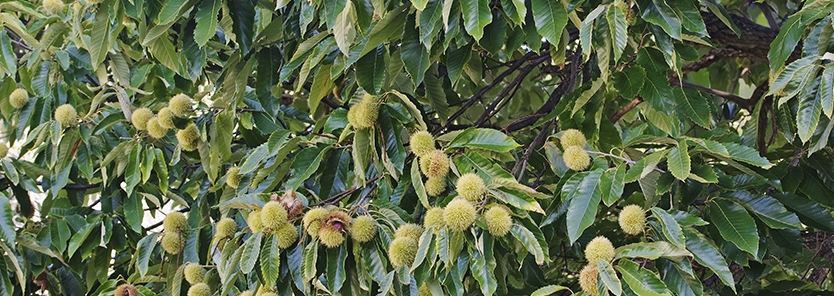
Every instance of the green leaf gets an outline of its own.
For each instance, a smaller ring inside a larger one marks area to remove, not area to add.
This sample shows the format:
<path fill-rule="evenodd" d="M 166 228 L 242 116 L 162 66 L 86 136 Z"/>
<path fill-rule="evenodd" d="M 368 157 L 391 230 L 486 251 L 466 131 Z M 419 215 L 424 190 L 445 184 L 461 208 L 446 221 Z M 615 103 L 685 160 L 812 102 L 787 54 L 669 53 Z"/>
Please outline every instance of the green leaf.
<path fill-rule="evenodd" d="M 669 110 L 673 99 L 674 99 L 674 94 L 667 80 L 665 71 L 646 71 L 646 79 L 639 93 L 643 98 L 654 110 Z"/>
<path fill-rule="evenodd" d="M 438 38 L 438 34 L 442 26 L 441 20 L 442 16 L 442 0 L 434 0 L 430 1 L 426 1 L 428 4 L 419 14 L 418 20 L 419 22 L 418 26 L 420 31 L 420 37 L 421 43 L 425 46 L 427 50 L 430 50 L 434 41 Z"/>
<path fill-rule="evenodd" d="M 788 211 L 783 204 L 773 197 L 766 195 L 755 195 L 747 191 L 735 191 L 725 195 L 739 200 L 741 205 L 753 213 L 767 225 L 771 228 L 778 229 L 803 229 L 802 225 L 798 217 L 795 213 Z"/>
<path fill-rule="evenodd" d="M 622 285 L 611 263 L 601 259 L 597 259 L 597 268 L 599 277 L 609 291 L 618 296 L 623 294 Z"/>
<path fill-rule="evenodd" d="M 493 247 L 494 241 L 491 235 L 485 232 L 479 239 L 481 241 L 478 245 L 482 248 L 476 248 L 472 253 L 471 267 L 470 269 L 474 278 L 480 283 L 480 289 L 483 295 L 493 295 L 498 288 L 498 281 L 496 280 L 495 273 L 496 264 L 495 260 Z"/>
<path fill-rule="evenodd" d="M 815 81 L 815 82 L 802 89 L 799 94 L 799 104 L 796 118 L 797 122 L 797 133 L 802 142 L 805 143 L 810 140 L 817 128 L 819 121 L 822 109 L 821 95 L 818 91 L 820 82 L 820 76 Z"/>
<path fill-rule="evenodd" d="M 684 231 L 687 242 L 687 249 L 692 253 L 695 260 L 697 262 L 701 265 L 706 267 L 716 274 L 721 281 L 735 292 L 735 286 L 733 276 L 724 258 L 720 253 L 717 247 L 715 247 L 711 240 L 699 232 L 695 231 L 694 229 L 686 228 Z"/>
<path fill-rule="evenodd" d="M 677 16 L 679 16 L 682 21 L 683 28 L 700 36 L 708 36 L 708 33 L 700 12 L 700 5 L 696 6 L 694 1 L 682 1 L 680 2 L 675 2 L 673 8 Z"/>
<path fill-rule="evenodd" d="M 198 46 L 202 48 L 212 37 L 216 35 L 216 30 L 218 22 L 218 14 L 222 5 L 222 0 L 202 0 L 198 7 L 195 17 L 196 26 L 194 30 L 194 39 Z"/>
<path fill-rule="evenodd" d="M 410 271 L 413 272 L 420 266 L 427 257 L 430 249 L 433 243 L 432 239 L 433 235 L 433 230 L 427 228 L 422 234 L 418 242 L 418 249 L 413 263 L 410 268 Z"/>
<path fill-rule="evenodd" d="M 730 157 L 734 160 L 742 161 L 743 162 L 766 169 L 771 167 L 772 165 L 766 158 L 759 156 L 758 152 L 754 149 L 750 147 L 734 143 L 723 143 L 727 150 Z"/>
<path fill-rule="evenodd" d="M 759 237 L 757 228 L 754 220 L 744 208 L 736 203 L 725 199 L 714 199 L 709 206 L 709 214 L 712 224 L 714 224 L 723 238 L 734 243 L 738 248 L 756 257 L 759 249 Z"/>
<path fill-rule="evenodd" d="M 510 231 L 513 235 L 522 245 L 528 252 L 534 256 L 536 263 L 540 265 L 544 263 L 545 258 L 543 248 L 539 243 L 534 234 L 530 230 L 523 226 L 517 223 L 514 223 Z"/>
<path fill-rule="evenodd" d="M 595 220 L 597 209 L 601 199 L 600 180 L 603 170 L 595 170 L 587 173 L 578 185 L 577 189 L 570 192 L 562 192 L 570 202 L 567 213 L 567 223 L 568 237 L 571 245 L 581 236 L 585 229 L 591 226 Z"/>
<path fill-rule="evenodd" d="M 552 44 L 559 44 L 561 39 L 561 34 L 567 23 L 568 18 L 566 9 L 560 1 L 540 0 L 531 0 L 531 8 L 537 30 L 541 35 L 543 37 Z"/>
<path fill-rule="evenodd" d="M 502 153 L 511 151 L 521 145 L 516 143 L 511 137 L 497 130 L 484 128 L 469 128 L 455 137 L 449 144 L 449 148 L 460 148 L 465 147 L 483 149 Z"/>
<path fill-rule="evenodd" d="M 532 296 L 547 296 L 562 291 L 569 290 L 569 288 L 563 286 L 555 285 L 549 285 L 540 288 L 529 295 Z"/>
<path fill-rule="evenodd" d="M 157 244 L 157 240 L 159 233 L 154 232 L 144 237 L 137 243 L 136 255 L 136 267 L 139 275 L 143 277 L 147 274 L 150 260 L 154 249 Z"/>
<path fill-rule="evenodd" d="M 328 290 L 336 292 L 340 291 L 347 277 L 345 269 L 345 263 L 347 256 L 347 249 L 346 244 L 343 244 L 337 248 L 328 248 L 327 253 L 327 260 L 326 273 Z"/>
<path fill-rule="evenodd" d="M 0 75 L 3 71 L 7 73 L 11 76 L 14 76 L 17 71 L 17 61 L 16 56 L 9 37 L 5 30 L 0 33 Z"/>
<path fill-rule="evenodd" d="M 495 198 L 514 207 L 527 211 L 536 212 L 536 213 L 545 214 L 539 203 L 534 199 L 528 195 L 518 191 L 508 189 L 504 190 L 489 190 Z"/>
<path fill-rule="evenodd" d="M 527 12 L 527 8 L 523 0 L 501 0 L 501 4 L 504 11 L 511 20 L 517 25 L 522 25 L 525 20 Z"/>
<path fill-rule="evenodd" d="M 15 244 L 16 231 L 15 230 L 15 225 L 13 221 L 14 213 L 11 208 L 11 204 L 9 199 L 4 195 L 0 195 L 0 205 L 2 205 L 2 209 L 0 211 L 0 233 L 4 242 L 10 246 L 14 246 Z"/>
<path fill-rule="evenodd" d="M 99 224 L 95 222 L 91 223 L 88 223 L 82 226 L 76 233 L 72 235 L 69 242 L 67 252 L 67 258 L 71 258 L 74 254 L 81 246 L 86 240 L 94 228 L 99 226 Z"/>
<path fill-rule="evenodd" d="M 819 90 L 820 96 L 820 102 L 823 113 L 829 118 L 834 118 L 834 64 L 826 64 L 821 77 L 821 81 Z"/>
<path fill-rule="evenodd" d="M 352 1 L 347 1 L 342 11 L 337 16 L 335 20 L 335 25 L 333 28 L 334 37 L 338 47 L 344 55 L 349 56 L 350 54 L 350 47 L 356 36 L 355 21 L 356 23 L 356 14 L 354 10 Z"/>
<path fill-rule="evenodd" d="M 263 236 L 263 232 L 258 232 L 252 234 L 245 242 L 242 247 L 243 248 L 239 265 L 240 270 L 245 274 L 248 274 L 252 272 L 259 257 L 259 254 L 261 250 L 261 244 Z"/>
<path fill-rule="evenodd" d="M 415 119 L 421 130 L 427 130 L 427 126 L 423 118 L 422 114 L 415 104 L 405 95 L 396 90 L 392 90 L 388 93 L 394 95 L 399 98 L 401 102 L 405 105 L 409 112 Z"/>
<path fill-rule="evenodd" d="M 162 7 L 157 18 L 159 24 L 161 24 L 174 22 L 176 19 L 180 17 L 180 11 L 181 11 L 187 8 L 185 6 L 188 1 L 184 0 L 166 0 Z"/>
<path fill-rule="evenodd" d="M 304 281 L 311 279 L 315 277 L 317 272 L 316 270 L 316 266 L 318 254 L 318 249 L 319 243 L 316 241 L 312 241 L 303 249 L 301 269 Z"/>
<path fill-rule="evenodd" d="M 615 169 L 608 169 L 601 175 L 600 184 L 600 189 L 602 193 L 602 200 L 606 206 L 610 206 L 620 199 L 623 193 L 625 183 L 624 181 L 626 173 L 626 165 L 620 165 Z"/>
<path fill-rule="evenodd" d="M 411 0 L 411 1 L 415 8 L 419 11 L 423 11 L 426 7 L 426 6 L 429 1 L 427 0 Z"/>
<path fill-rule="evenodd" d="M 104 60 L 109 49 L 112 44 L 111 40 L 110 21 L 110 7 L 101 7 L 97 10 L 95 20 L 90 35 L 89 43 L 86 45 L 90 53 L 91 65 L 100 65 Z M 112 2 L 107 1 L 106 5 L 112 5 Z"/>
<path fill-rule="evenodd" d="M 704 0 L 700 2 L 706 5 L 712 13 L 716 15 L 724 24 L 734 32 L 736 36 L 741 36 L 741 32 L 740 30 L 731 19 L 730 15 L 724 7 L 724 6 L 714 0 Z"/>
<path fill-rule="evenodd" d="M 628 24 L 623 10 L 619 6 L 613 5 L 608 8 L 606 19 L 609 27 L 609 34 L 612 39 L 612 43 L 615 62 L 619 60 L 627 44 L 628 36 L 627 30 Z"/>
<path fill-rule="evenodd" d="M 21 268 L 18 256 L 5 244 L 0 244 L 0 249 L 1 247 L 4 254 L 5 252 L 5 256 L 9 258 L 8 262 L 11 262 L 14 269 L 15 275 L 21 288 L 26 287 L 26 279 L 24 275 L 23 269 Z"/>
<path fill-rule="evenodd" d="M 279 238 L 275 235 L 268 235 L 264 243 L 260 252 L 260 261 L 261 273 L 263 276 L 265 282 L 265 286 L 274 286 L 280 275 L 280 260 L 281 250 L 279 247 Z"/>
<path fill-rule="evenodd" d="M 402 60 L 415 85 L 419 85 L 423 80 L 426 72 L 431 64 L 430 60 L 429 53 L 421 43 L 419 37 L 419 31 L 415 26 L 415 22 L 413 17 L 409 17 L 403 34 L 401 53 Z"/>
<path fill-rule="evenodd" d="M 635 243 L 623 246 L 616 249 L 616 258 L 644 258 L 654 260 L 662 257 L 676 261 L 679 261 L 686 257 L 691 257 L 694 255 L 684 248 L 683 248 L 664 241 L 660 241 L 656 242 L 645 242 Z"/>
<path fill-rule="evenodd" d="M 239 49 L 245 54 L 249 52 L 251 47 L 253 36 L 254 38 L 254 29 L 255 9 L 251 0 L 227 0 L 227 3 L 233 23 L 232 29 L 235 35 Z"/>
<path fill-rule="evenodd" d="M 684 247 L 686 245 L 686 241 L 680 225 L 678 223 L 674 218 L 674 217 L 664 210 L 654 206 L 651 210 L 654 215 L 659 221 L 661 224 L 663 233 L 670 242 L 675 245 L 680 247 Z"/>
<path fill-rule="evenodd" d="M 671 291 L 666 286 L 660 279 L 656 273 L 645 268 L 641 268 L 638 264 L 628 260 L 620 260 L 616 268 L 621 274 L 623 279 L 629 287 L 638 295 L 647 295 L 651 296 L 658 295 L 672 295 Z"/>
<path fill-rule="evenodd" d="M 676 110 L 677 110 L 698 125 L 705 128 L 710 128 L 712 125 L 710 119 L 711 112 L 708 102 L 709 98 L 704 96 L 699 92 L 691 89 L 675 88 L 673 89 L 676 105 Z"/>
<path fill-rule="evenodd" d="M 640 7 L 643 11 L 642 18 L 646 21 L 660 27 L 671 37 L 677 40 L 681 40 L 682 23 L 672 8 L 666 1 L 660 0 L 652 0 L 653 5 L 647 5 L 647 7 Z"/>
<path fill-rule="evenodd" d="M 621 97 L 628 98 L 632 98 L 636 96 L 643 87 L 646 77 L 646 72 L 644 68 L 636 64 L 632 64 L 620 71 L 614 72 L 612 76 L 613 80 L 613 84 Z"/>
<path fill-rule="evenodd" d="M 424 85 L 425 89 L 425 95 L 433 109 L 436 113 L 440 120 L 441 124 L 446 124 L 447 120 L 449 117 L 449 106 L 447 102 L 446 95 L 442 85 L 442 80 L 433 74 L 425 75 Z"/>
<path fill-rule="evenodd" d="M 819 70 L 819 66 L 817 64 L 820 58 L 819 56 L 809 56 L 795 61 L 785 67 L 782 71 L 778 72 L 768 93 L 768 95 L 774 94 L 780 91 L 781 97 L 778 105 L 781 106 L 784 102 L 798 94 L 804 87 L 807 83 L 809 77 L 816 76 L 812 74 Z"/>
<path fill-rule="evenodd" d="M 287 189 L 295 190 L 314 173 L 318 170 L 324 155 L 328 153 L 331 149 L 329 145 L 328 147 L 320 151 L 316 148 L 308 148 L 300 152 L 295 158 L 292 166 L 294 173 L 293 177 L 287 181 L 286 186 Z"/>
<path fill-rule="evenodd" d="M 582 52 L 584 60 L 586 61 L 589 59 L 594 47 L 592 43 L 593 38 L 594 24 L 596 20 L 605 10 L 605 6 L 598 6 L 585 17 L 580 28 L 580 33 L 579 35 L 580 43 L 582 46 Z"/>
<path fill-rule="evenodd" d="M 800 11 L 790 16 L 787 20 L 780 28 L 779 33 L 772 42 L 768 54 L 768 59 L 770 62 L 770 68 L 772 73 L 776 72 L 794 51 L 807 27 L 813 22 L 825 16 L 831 11 L 831 7 L 834 3 L 830 3 L 830 1 L 817 1 L 809 3 Z"/>
<path fill-rule="evenodd" d="M 403 4 L 400 8 L 390 11 L 380 20 L 376 23 L 371 31 L 367 36 L 368 40 L 359 56 L 363 56 L 381 44 L 390 40 L 398 39 L 403 34 L 403 30 L 407 17 L 401 15 L 408 10 L 409 6 Z"/>
<path fill-rule="evenodd" d="M 490 0 L 461 0 L 460 2 L 461 9 L 463 16 L 464 26 L 469 34 L 478 42 L 482 37 L 484 32 L 484 27 L 492 21 L 492 15 L 489 6 Z"/>
<path fill-rule="evenodd" d="M 667 155 L 667 161 L 669 169 L 674 177 L 679 180 L 683 180 L 687 179 L 690 174 L 691 170 L 691 163 L 690 158 L 687 147 L 687 144 L 685 140 L 681 140 L 677 147 L 672 148 Z"/>
<path fill-rule="evenodd" d="M 358 60 L 356 64 L 356 77 L 359 84 L 367 93 L 374 95 L 378 95 L 382 87 L 386 75 L 386 65 L 385 60 L 388 54 L 386 46 L 379 45 L 373 53 L 366 55 Z"/>

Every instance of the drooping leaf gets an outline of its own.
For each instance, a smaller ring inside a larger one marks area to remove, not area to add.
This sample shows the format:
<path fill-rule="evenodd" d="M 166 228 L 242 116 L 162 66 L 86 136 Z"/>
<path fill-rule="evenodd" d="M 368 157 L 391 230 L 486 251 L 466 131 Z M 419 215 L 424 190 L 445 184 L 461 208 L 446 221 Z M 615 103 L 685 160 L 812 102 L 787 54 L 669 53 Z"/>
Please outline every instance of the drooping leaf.
<path fill-rule="evenodd" d="M 492 20 L 492 15 L 489 8 L 489 0 L 462 0 L 460 3 L 465 28 L 468 33 L 477 41 L 481 39 L 484 33 L 484 29 Z"/>
<path fill-rule="evenodd" d="M 568 199 L 570 202 L 567 213 L 567 221 L 568 239 L 573 244 L 589 226 L 595 221 L 597 209 L 601 199 L 600 179 L 602 174 L 602 170 L 595 170 L 587 173 L 574 191 L 568 193 Z"/>
<path fill-rule="evenodd" d="M 567 23 L 568 17 L 564 5 L 558 1 L 540 0 L 532 0 L 531 3 L 532 7 L 531 8 L 534 18 L 537 30 L 544 38 L 552 44 L 559 44 L 562 32 Z"/>

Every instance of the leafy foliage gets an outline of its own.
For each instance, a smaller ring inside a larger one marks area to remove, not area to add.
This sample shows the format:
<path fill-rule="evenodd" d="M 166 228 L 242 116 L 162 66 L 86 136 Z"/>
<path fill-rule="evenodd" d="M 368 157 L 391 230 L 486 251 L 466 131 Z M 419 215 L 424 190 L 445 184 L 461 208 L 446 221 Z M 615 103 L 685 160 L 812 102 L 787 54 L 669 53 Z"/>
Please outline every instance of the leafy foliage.
<path fill-rule="evenodd" d="M 811 294 L 833 291 L 834 159 L 829 143 L 834 127 L 834 68 L 832 64 L 834 1 L 735 1 L 367 0 L 177 0 L 149 1 L 84 0 L 76 2 L 15 0 L 0 2 L 0 129 L 10 151 L 0 161 L 0 292 L 5 296 L 37 293 L 111 295 L 117 290 L 146 295 L 235 294 L 246 291 L 292 295 L 346 294 L 351 295 L 542 295 L 580 293 L 580 271 L 585 294 L 648 295 L 756 294 L 795 291 Z M 188 222 L 160 229 L 162 218 L 184 212 Z M 618 213 L 631 204 L 629 231 L 619 229 Z M 205 268 L 198 278 L 184 266 Z M 429 209 L 440 214 L 425 222 Z M 422 134 L 417 149 L 409 142 Z M 611 242 L 600 249 L 592 240 Z"/>

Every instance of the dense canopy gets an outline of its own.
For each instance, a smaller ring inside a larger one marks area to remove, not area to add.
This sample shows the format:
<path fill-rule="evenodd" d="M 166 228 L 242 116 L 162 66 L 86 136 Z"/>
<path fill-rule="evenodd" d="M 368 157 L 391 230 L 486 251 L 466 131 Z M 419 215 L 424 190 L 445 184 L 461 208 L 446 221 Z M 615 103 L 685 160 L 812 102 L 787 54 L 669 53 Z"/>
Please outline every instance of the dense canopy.
<path fill-rule="evenodd" d="M 790 293 L 815 294 L 834 291 L 834 150 L 829 146 L 834 122 L 834 1 L 636 0 L 46 0 L 0 0 L 0 273 L 0 294 L 5 295 L 430 295 L 710 295 Z"/>

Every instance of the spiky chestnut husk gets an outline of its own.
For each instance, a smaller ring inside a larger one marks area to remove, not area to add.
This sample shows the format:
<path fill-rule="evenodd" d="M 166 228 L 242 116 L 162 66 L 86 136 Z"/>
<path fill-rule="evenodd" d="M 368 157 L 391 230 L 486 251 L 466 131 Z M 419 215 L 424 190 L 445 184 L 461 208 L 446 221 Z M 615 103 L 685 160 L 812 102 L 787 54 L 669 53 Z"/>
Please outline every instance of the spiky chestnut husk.
<path fill-rule="evenodd" d="M 594 296 L 598 295 L 597 285 L 598 279 L 598 271 L 596 267 L 594 267 L 595 263 L 586 265 L 581 271 L 579 278 L 580 288 L 588 294 Z"/>
<path fill-rule="evenodd" d="M 424 282 L 418 289 L 418 296 L 432 296 L 432 294 L 428 287 Z"/>
<path fill-rule="evenodd" d="M 157 114 L 159 124 L 164 128 L 169 129 L 174 128 L 175 126 L 173 120 L 174 115 L 169 107 L 165 107 L 161 109 L 160 109 Z"/>
<path fill-rule="evenodd" d="M 254 294 L 255 293 L 249 290 L 247 290 L 242 292 L 238 294 L 236 295 L 238 296 L 253 296 Z"/>
<path fill-rule="evenodd" d="M 102 0 L 87 0 L 86 2 L 90 4 L 98 4 L 104 1 Z"/>
<path fill-rule="evenodd" d="M 176 137 L 181 146 L 183 150 L 188 151 L 193 151 L 197 149 L 199 145 L 200 141 L 200 135 L 196 125 L 192 123 L 184 129 L 177 131 Z"/>
<path fill-rule="evenodd" d="M 198 264 L 194 263 L 187 263 L 184 268 L 183 273 L 184 277 L 188 283 L 194 285 L 203 281 L 206 271 L 203 267 Z"/>
<path fill-rule="evenodd" d="M 325 224 L 330 225 L 334 227 L 338 230 L 344 233 L 351 227 L 351 217 L 345 212 L 339 209 L 334 209 L 329 212 L 325 218 L 324 221 Z"/>
<path fill-rule="evenodd" d="M 471 173 L 466 173 L 459 178 L 456 184 L 456 190 L 459 196 L 469 201 L 480 201 L 486 194 L 488 190 L 483 180 L 477 174 Z"/>
<path fill-rule="evenodd" d="M 114 292 L 114 296 L 138 296 L 139 294 L 138 290 L 133 285 L 129 284 L 122 284 L 116 288 Z"/>
<path fill-rule="evenodd" d="M 161 241 L 161 245 L 166 252 L 170 254 L 175 255 L 180 253 L 184 244 L 182 236 L 178 233 L 174 232 L 167 232 L 162 236 Z"/>
<path fill-rule="evenodd" d="M 147 131 L 150 136 L 155 139 L 160 139 L 164 137 L 167 133 L 168 129 L 163 127 L 159 124 L 158 117 L 154 116 L 147 121 L 146 125 Z"/>
<path fill-rule="evenodd" d="M 207 284 L 203 283 L 196 283 L 198 284 L 194 284 L 188 289 L 187 296 L 210 296 L 214 293 L 212 293 L 210 288 Z"/>
<path fill-rule="evenodd" d="M 264 227 L 261 217 L 261 211 L 260 209 L 256 209 L 249 213 L 249 214 L 247 218 L 247 225 L 248 223 L 250 229 L 253 233 L 261 231 Z"/>
<path fill-rule="evenodd" d="M 265 204 L 262 209 L 261 214 L 261 220 L 263 224 L 264 228 L 274 231 L 286 224 L 288 220 L 286 210 L 279 202 L 275 201 L 270 201 Z"/>
<path fill-rule="evenodd" d="M 402 237 L 396 237 L 390 244 L 388 252 L 390 262 L 395 267 L 399 267 L 413 264 L 418 248 L 417 240 L 410 237 Z"/>
<path fill-rule="evenodd" d="M 428 210 L 424 216 L 423 225 L 428 228 L 432 228 L 434 233 L 436 234 L 442 229 L 446 227 L 444 216 L 444 208 L 435 207 Z"/>
<path fill-rule="evenodd" d="M 642 207 L 635 205 L 628 205 L 621 211 L 618 218 L 618 222 L 622 230 L 626 233 L 632 235 L 637 235 L 643 232 L 646 225 L 646 214 Z"/>
<path fill-rule="evenodd" d="M 229 168 L 226 175 L 225 184 L 230 187 L 233 188 L 237 188 L 241 179 L 242 179 L 242 175 L 239 173 L 240 171 L 239 167 L 235 166 Z"/>
<path fill-rule="evenodd" d="M 263 285 L 259 287 L 255 293 L 256 296 L 277 296 L 275 295 L 277 294 L 273 293 L 273 289 L 272 287 L 264 286 Z"/>
<path fill-rule="evenodd" d="M 351 237 L 358 242 L 362 243 L 367 242 L 374 238 L 376 234 L 377 230 L 377 223 L 371 216 L 367 215 L 361 215 L 353 219 L 350 231 Z"/>
<path fill-rule="evenodd" d="M 487 230 L 493 235 L 499 237 L 506 235 L 510 230 L 513 224 L 513 222 L 509 212 L 505 208 L 501 206 L 493 206 L 486 211 L 483 216 L 487 226 Z"/>
<path fill-rule="evenodd" d="M 342 231 L 335 228 L 331 225 L 324 224 L 319 230 L 317 234 L 320 243 L 324 245 L 329 248 L 334 248 L 339 246 L 345 241 Z"/>
<path fill-rule="evenodd" d="M 395 238 L 402 237 L 408 237 L 413 239 L 418 242 L 423 232 L 423 228 L 420 225 L 412 223 L 406 223 L 399 226 L 396 230 L 394 234 Z"/>
<path fill-rule="evenodd" d="M 425 131 L 419 131 L 411 135 L 410 140 L 410 148 L 413 153 L 419 157 L 422 157 L 426 155 L 435 150 L 435 141 L 433 136 L 429 132 Z"/>
<path fill-rule="evenodd" d="M 376 122 L 378 115 L 378 106 L 376 101 L 371 97 L 366 96 L 361 102 L 352 106 L 348 112 L 347 118 L 349 122 L 354 128 L 359 129 L 372 128 Z"/>
<path fill-rule="evenodd" d="M 16 88 L 9 96 L 9 101 L 12 107 L 18 109 L 23 108 L 27 104 L 29 100 L 29 96 L 27 90 L 20 88 Z M 56 1 L 54 0 L 48 0 L 51 1 Z M 59 1 L 61 0 L 56 0 Z"/>
<path fill-rule="evenodd" d="M 298 238 L 298 231 L 295 225 L 289 223 L 285 223 L 281 227 L 274 231 L 278 239 L 278 246 L 282 249 L 286 249 L 293 245 L 297 242 Z"/>
<path fill-rule="evenodd" d="M 178 94 L 174 96 L 169 100 L 168 107 L 173 115 L 179 117 L 183 117 L 193 110 L 192 103 L 192 99 L 188 96 L 184 94 Z"/>
<path fill-rule="evenodd" d="M 224 238 L 233 236 L 237 231 L 237 224 L 234 219 L 228 218 L 223 218 L 216 223 L 216 231 L 215 236 L 220 238 Z"/>
<path fill-rule="evenodd" d="M 0 158 L 4 158 L 7 156 L 9 149 L 9 148 L 6 143 L 0 143 Z"/>
<path fill-rule="evenodd" d="M 420 158 L 420 167 L 423 174 L 429 178 L 441 178 L 445 177 L 448 173 L 450 169 L 450 163 L 449 158 L 441 149 L 436 149 L 421 157 Z"/>
<path fill-rule="evenodd" d="M 590 241 L 586 247 L 584 253 L 587 260 L 592 264 L 596 264 L 597 259 L 601 259 L 605 261 L 609 262 L 614 259 L 615 253 L 615 249 L 613 245 L 610 240 L 603 236 L 598 236 Z"/>
<path fill-rule="evenodd" d="M 154 116 L 153 112 L 148 108 L 138 108 L 138 109 L 134 110 L 131 116 L 131 123 L 139 130 L 146 130 L 148 121 L 150 119 Z"/>
<path fill-rule="evenodd" d="M 455 199 L 448 204 L 444 210 L 444 220 L 447 227 L 448 228 L 454 231 L 463 231 L 469 228 L 473 224 L 476 219 L 476 209 L 472 203 L 463 199 Z"/>
<path fill-rule="evenodd" d="M 587 169 L 590 164 L 590 159 L 589 155 L 586 150 L 582 147 L 578 146 L 570 146 L 565 149 L 563 155 L 563 160 L 566 166 L 572 170 L 577 171 L 582 171 Z"/>
<path fill-rule="evenodd" d="M 68 104 L 64 104 L 55 109 L 54 116 L 55 120 L 60 123 L 63 127 L 67 127 L 72 125 L 76 123 L 78 119 L 78 115 L 75 109 L 72 105 Z"/>
<path fill-rule="evenodd" d="M 175 211 L 170 213 L 164 218 L 163 223 L 163 229 L 167 232 L 180 232 L 188 229 L 188 225 L 187 219 L 184 213 Z"/>
<path fill-rule="evenodd" d="M 309 210 L 304 216 L 302 220 L 303 221 L 303 225 L 306 230 L 308 234 L 315 237 L 329 212 L 329 210 L 320 207 L 316 207 Z"/>
<path fill-rule="evenodd" d="M 277 296 L 279 295 L 273 292 L 266 292 L 264 293 L 256 295 L 259 296 Z"/>
<path fill-rule="evenodd" d="M 576 129 L 568 129 L 563 132 L 560 138 L 561 144 L 563 148 L 575 146 L 584 147 L 587 143 L 585 136 L 582 132 Z"/>
<path fill-rule="evenodd" d="M 433 197 L 440 196 L 446 189 L 446 184 L 445 179 L 441 177 L 442 178 L 428 178 L 425 184 L 425 188 L 428 195 Z"/>

